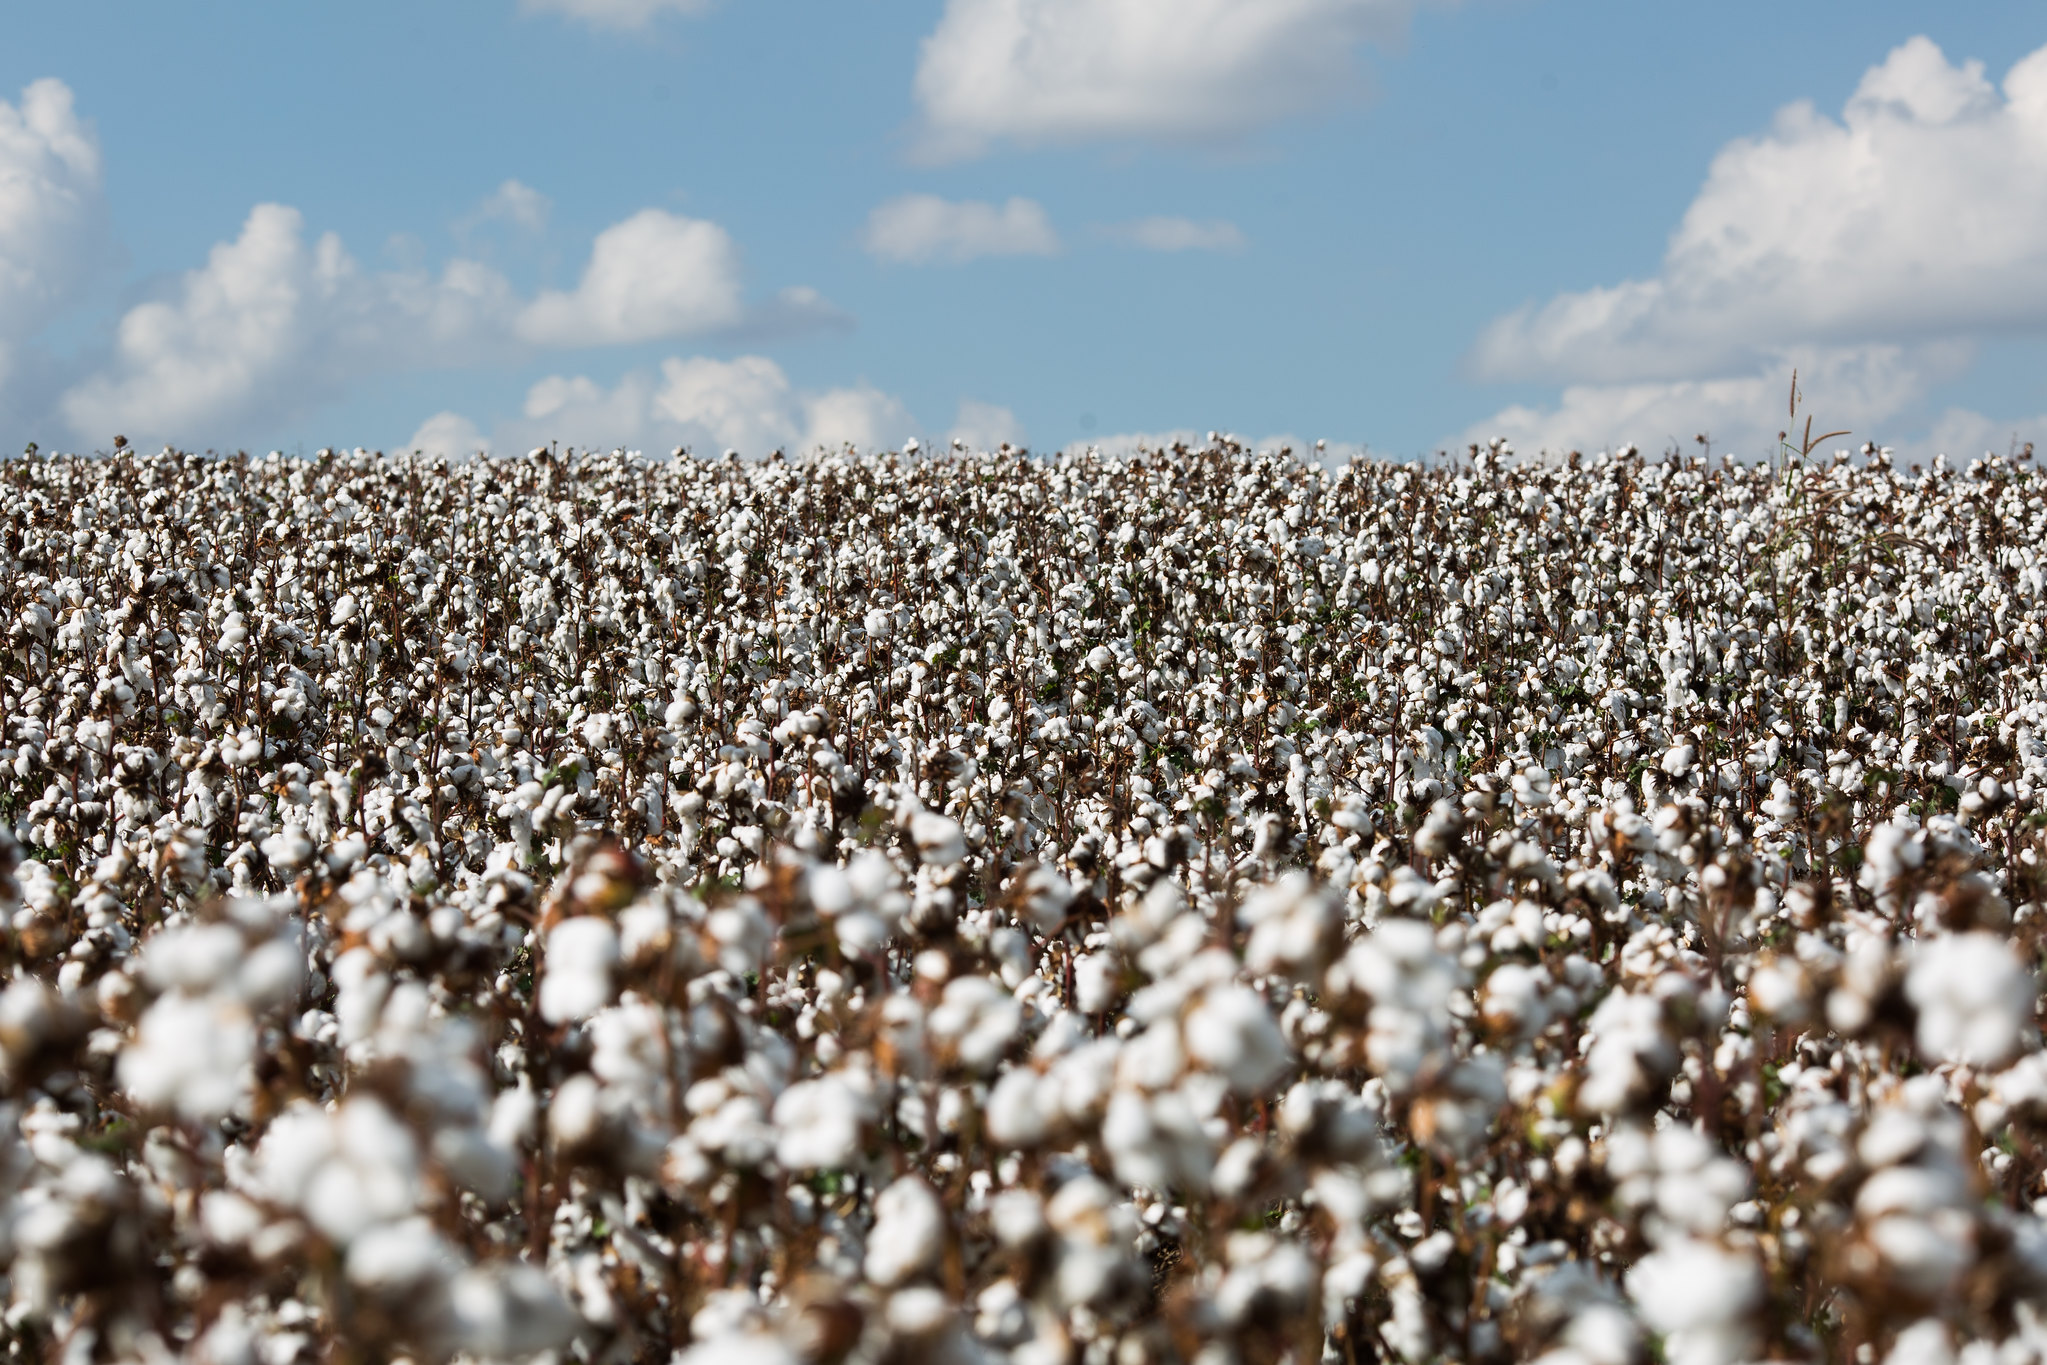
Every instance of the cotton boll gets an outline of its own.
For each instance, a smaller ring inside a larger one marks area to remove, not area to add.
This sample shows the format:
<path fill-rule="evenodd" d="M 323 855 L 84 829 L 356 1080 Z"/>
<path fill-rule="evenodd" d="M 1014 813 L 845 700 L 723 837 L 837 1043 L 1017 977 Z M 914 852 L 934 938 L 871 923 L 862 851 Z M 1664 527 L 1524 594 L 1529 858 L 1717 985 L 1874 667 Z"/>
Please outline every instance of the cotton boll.
<path fill-rule="evenodd" d="M 891 1184 L 874 1197 L 875 1223 L 869 1235 L 863 1270 L 868 1281 L 885 1288 L 898 1286 L 933 1267 L 942 1251 L 946 1216 L 937 1196 L 921 1178 L 907 1175 Z"/>
<path fill-rule="evenodd" d="M 383 1297 L 422 1292 L 422 1282 L 445 1274 L 453 1261 L 453 1254 L 424 1217 L 412 1217 L 370 1229 L 350 1245 L 346 1260 L 346 1273 L 351 1283 L 361 1290 Z"/>
<path fill-rule="evenodd" d="M 1104 953 L 1078 955 L 1072 964 L 1076 1007 L 1084 1014 L 1100 1014 L 1109 1011 L 1120 994 L 1117 964 L 1113 956 Z"/>
<path fill-rule="evenodd" d="M 1626 1285 L 1641 1317 L 1654 1330 L 1666 1336 L 1666 1348 L 1674 1365 L 1727 1365 L 1744 1358 L 1754 1338 L 1749 1316 L 1763 1299 L 1764 1285 L 1758 1266 L 1749 1257 L 1704 1241 L 1682 1240 L 1642 1258 L 1626 1275 Z"/>
<path fill-rule="evenodd" d="M 145 978 L 159 990 L 181 990 L 196 994 L 204 993 L 238 969 L 246 950 L 242 933 L 230 924 L 218 923 L 165 929 L 150 939 L 144 953 Z"/>
<path fill-rule="evenodd" d="M 962 830 L 957 821 L 933 812 L 921 810 L 912 818 L 910 832 L 921 859 L 928 865 L 941 868 L 954 866 L 966 857 L 966 847 Z"/>
<path fill-rule="evenodd" d="M 133 1043 L 121 1053 L 118 1072 L 121 1083 L 136 1103 L 149 1108 L 172 1109 L 187 1118 L 203 1121 L 222 1118 L 254 1090 L 252 1063 L 256 1040 L 255 1024 L 239 1001 L 174 994 L 161 998 L 143 1014 Z"/>
<path fill-rule="evenodd" d="M 1905 979 L 1905 994 L 1918 1010 L 1917 1041 L 1922 1054 L 1933 1061 L 1995 1068 L 2012 1058 L 2033 1030 L 2032 1017 L 2037 990 L 2035 981 L 2003 940 L 1985 932 L 1945 935 L 1915 945 Z"/>
<path fill-rule="evenodd" d="M 991 1071 L 1015 1038 L 1022 1022 L 1022 1007 L 999 984 L 985 977 L 970 976 L 958 978 L 946 984 L 940 1004 L 930 1015 L 929 1028 L 934 1036 L 952 1042 L 962 1065 L 979 1072 Z"/>
<path fill-rule="evenodd" d="M 777 1130 L 776 1159 L 785 1169 L 797 1171 L 846 1168 L 852 1165 L 860 1153 L 861 1131 L 868 1114 L 869 1100 L 864 1086 L 850 1078 L 835 1074 L 791 1086 L 776 1101 L 772 1114 Z"/>
<path fill-rule="evenodd" d="M 453 1341 L 463 1350 L 477 1357 L 505 1359 L 526 1357 L 564 1347 L 583 1324 L 540 1268 L 512 1259 L 466 1270 L 454 1276 L 447 1291 Z"/>
<path fill-rule="evenodd" d="M 564 920 L 548 932 L 545 961 L 539 989 L 539 1006 L 542 1017 L 554 1024 L 588 1017 L 610 1002 L 612 995 L 612 971 L 620 956 L 616 929 L 606 920 L 584 915 Z"/>
<path fill-rule="evenodd" d="M 1287 1042 L 1261 996 L 1243 987 L 1233 986 L 1210 989 L 1185 1019 L 1184 1029 L 1188 1053 L 1197 1061 L 1225 1077 L 1238 1094 L 1250 1094 L 1266 1087 L 1286 1071 L 1289 1060 Z"/>
<path fill-rule="evenodd" d="M 1047 1080 L 1029 1069 L 1020 1068 L 1006 1072 L 993 1086 L 986 1106 L 985 1117 L 989 1138 L 1002 1146 L 1021 1147 L 1035 1145 L 1047 1135 L 1056 1111 L 1047 1101 Z"/>

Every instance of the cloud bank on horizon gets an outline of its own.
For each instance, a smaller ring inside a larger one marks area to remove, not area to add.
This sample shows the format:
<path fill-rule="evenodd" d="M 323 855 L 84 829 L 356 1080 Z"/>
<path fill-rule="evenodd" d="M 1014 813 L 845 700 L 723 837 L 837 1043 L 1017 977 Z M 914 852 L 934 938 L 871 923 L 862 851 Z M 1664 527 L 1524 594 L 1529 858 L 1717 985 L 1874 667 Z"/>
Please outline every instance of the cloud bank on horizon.
<path fill-rule="evenodd" d="M 1782 109 L 1769 132 L 1726 145 L 1672 236 L 1658 275 L 1565 294 L 1506 313 L 1484 328 L 1467 361 L 1479 379 L 1556 381 L 1567 386 L 1554 406 L 1509 408 L 1465 429 L 1465 442 L 1503 434 L 1525 450 L 1690 440 L 1706 431 L 1749 453 L 1772 446 L 1793 366 L 1840 411 L 1879 423 L 1965 368 L 1983 337 L 2047 329 L 2047 105 L 2047 46 L 2014 64 L 1999 89 L 1976 60 L 1954 64 L 1926 37 L 1914 37 L 1867 71 L 1837 121 L 1804 102 Z M 2001 445 L 2000 422 L 1953 409 L 1935 427 L 1942 439 Z M 2037 416 L 2015 425 L 2041 431 Z"/>
<path fill-rule="evenodd" d="M 436 264 L 376 269 L 289 204 L 261 201 L 197 263 L 124 302 L 94 341 L 56 330 L 118 266 L 100 138 L 64 81 L 45 77 L 0 104 L 0 419 L 92 446 L 120 432 L 138 443 L 233 444 L 241 433 L 287 426 L 392 374 L 537 372 L 514 411 L 444 410 L 407 417 L 408 446 L 454 453 L 543 443 L 765 451 L 920 439 L 1022 444 L 1027 423 L 994 384 L 958 395 L 951 421 L 928 426 L 899 394 L 903 374 L 798 383 L 775 344 L 853 326 L 852 316 L 805 283 L 761 291 L 749 282 L 743 245 L 720 221 L 645 206 L 584 239 L 566 284 L 523 287 L 469 241 L 478 232 L 547 233 L 555 205 L 544 191 L 510 177 L 449 227 L 458 249 Z M 1500 312 L 1473 337 L 1463 368 L 1473 385 L 1540 386 L 1550 398 L 1507 405 L 1445 437 L 1447 448 L 1504 435 L 1524 452 L 1690 443 L 1696 433 L 1746 455 L 1772 447 L 1791 368 L 1844 425 L 1888 423 L 1970 371 L 1987 341 L 2047 333 L 2047 49 L 2021 57 L 1999 79 L 1915 36 L 1868 69 L 1836 115 L 1801 100 L 1718 151 L 1652 274 L 1565 292 Z M 1070 156 L 1078 145 L 1231 148 L 1275 125 L 1346 108 L 1367 93 L 1362 53 L 1398 47 L 1417 12 L 1409 0 L 950 0 L 914 55 L 904 163 L 931 177 L 971 161 L 982 185 L 1019 159 Z M 1034 258 L 1051 279 L 1093 248 L 1136 248 L 1160 258 L 1238 257 L 1263 249 L 1229 217 L 1160 214 L 1061 224 L 1035 195 L 907 191 L 849 208 L 844 238 L 905 284 L 924 266 L 954 280 L 995 259 Z M 626 33 L 714 13 L 709 0 L 520 0 L 520 11 Z M 1950 406 L 1933 416 L 1921 444 L 1978 449 L 2047 429 L 2047 418 Z"/>

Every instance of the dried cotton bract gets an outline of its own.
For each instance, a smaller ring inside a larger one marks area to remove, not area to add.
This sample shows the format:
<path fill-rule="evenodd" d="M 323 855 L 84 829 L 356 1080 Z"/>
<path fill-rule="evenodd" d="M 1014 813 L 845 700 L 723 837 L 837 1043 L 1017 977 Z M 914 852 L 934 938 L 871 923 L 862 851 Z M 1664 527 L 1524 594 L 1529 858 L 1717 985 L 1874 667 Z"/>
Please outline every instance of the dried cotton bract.
<path fill-rule="evenodd" d="M 0 465 L 0 1335 L 12 1360 L 914 1362 L 1635 1362 L 2037 1360 L 2047 1353 L 2047 1062 L 2038 1019 L 2047 859 L 2047 495 L 2024 458 L 1899 471 L 1885 454 L 1768 466 L 1623 454 L 1524 466 L 1496 446 L 1441 464 L 1317 468 L 1218 440 L 1130 459 L 965 452 L 715 462 L 551 453 L 471 465 L 330 451 L 313 458 L 38 457 Z"/>

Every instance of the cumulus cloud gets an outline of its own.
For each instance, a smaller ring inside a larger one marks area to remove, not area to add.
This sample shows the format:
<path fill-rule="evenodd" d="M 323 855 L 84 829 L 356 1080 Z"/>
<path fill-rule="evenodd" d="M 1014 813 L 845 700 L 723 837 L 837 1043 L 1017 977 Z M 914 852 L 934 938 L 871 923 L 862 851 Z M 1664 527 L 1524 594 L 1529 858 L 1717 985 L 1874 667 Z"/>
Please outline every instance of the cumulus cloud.
<path fill-rule="evenodd" d="M 548 291 L 535 298 L 518 319 L 518 335 L 534 344 L 567 347 L 624 344 L 707 332 L 739 324 L 744 314 L 738 254 L 728 234 L 718 224 L 648 208 L 599 234 L 581 281 L 573 291 Z"/>
<path fill-rule="evenodd" d="M 1943 452 L 1960 459 L 1974 459 L 1987 453 L 2012 454 L 2028 445 L 2047 450 L 2047 413 L 2013 420 L 1998 420 L 1970 409 L 1949 408 L 1934 421 L 1922 445 L 1931 451 Z"/>
<path fill-rule="evenodd" d="M 1143 249 L 1164 252 L 1239 250 L 1245 245 L 1245 237 L 1236 225 L 1226 220 L 1197 221 L 1182 217 L 1150 216 L 1128 222 L 1108 225 L 1103 230 L 1105 235 Z"/>
<path fill-rule="evenodd" d="M 547 195 L 513 178 L 508 178 L 464 219 L 461 226 L 466 229 L 485 222 L 504 221 L 536 233 L 544 228 L 553 204 Z"/>
<path fill-rule="evenodd" d="M 2047 120 L 2047 47 L 2012 67 L 1999 92 L 1976 62 L 1954 64 L 1926 37 L 1914 37 L 1866 73 L 1837 121 L 1800 102 L 1783 110 L 1765 136 L 1734 141 L 1721 152 L 1671 240 L 1658 276 L 1558 296 L 1499 318 L 1482 333 L 1472 355 L 1473 369 L 1483 378 L 1605 383 L 1683 380 L 1752 374 L 1760 357 L 1785 348 L 1968 337 L 2047 326 Z"/>
<path fill-rule="evenodd" d="M 1451 438 L 1458 443 L 1504 434 L 1525 450 L 1596 449 L 1630 441 L 1650 449 L 1707 431 L 1719 447 L 1760 454 L 1775 447 L 1792 366 L 1800 366 L 1809 409 L 1830 423 L 1918 455 L 1951 442 L 1984 439 L 1974 414 L 1950 413 L 1928 431 L 1911 415 L 1937 385 L 1964 371 L 1981 341 L 2047 329 L 2047 127 L 2047 47 L 2022 59 L 1994 86 L 1979 62 L 1952 63 L 1932 41 L 1915 36 L 1865 73 L 1837 120 L 1802 102 L 1783 109 L 1765 134 L 1732 142 L 1721 151 L 1674 234 L 1657 275 L 1565 294 L 1498 318 L 1482 332 L 1470 357 L 1471 370 L 1482 379 L 1546 380 L 1567 385 L 1554 405 L 1515 405 Z M 1919 427 L 1923 434 L 1891 439 L 1899 425 Z"/>
<path fill-rule="evenodd" d="M 960 442 L 972 450 L 981 451 L 997 450 L 1004 444 L 1020 447 L 1024 444 L 1025 435 L 1023 427 L 1014 411 L 1007 407 L 969 398 L 960 401 L 952 427 L 947 435 L 948 442 Z"/>
<path fill-rule="evenodd" d="M 67 388 L 58 406 L 75 433 L 91 441 L 119 432 L 142 441 L 212 442 L 296 415 L 369 374 L 405 369 L 447 368 L 522 359 L 537 350 L 622 344 L 713 332 L 789 332 L 843 318 L 813 290 L 789 289 L 755 311 L 744 303 L 736 249 L 720 226 L 649 209 L 599 234 L 578 287 L 522 300 L 502 274 L 474 260 L 454 259 L 439 271 L 365 271 L 333 232 L 309 241 L 299 212 L 282 204 L 263 204 L 252 210 L 236 240 L 216 244 L 205 265 L 187 273 L 166 296 L 137 305 L 121 318 L 109 363 Z"/>
<path fill-rule="evenodd" d="M 200 440 L 280 415 L 337 392 L 346 380 L 367 372 L 409 365 L 471 363 L 499 353 L 515 303 L 510 285 L 497 272 L 471 261 L 454 260 L 436 277 L 417 272 L 365 273 L 333 232 L 308 243 L 299 211 L 276 203 L 254 208 L 235 241 L 215 245 L 205 265 L 186 274 L 172 296 L 138 305 L 120 319 L 111 365 L 70 388 L 59 401 L 63 415 L 79 434 L 93 440 L 117 431 L 147 439 Z"/>
<path fill-rule="evenodd" d="M 683 446 L 708 454 L 734 448 L 750 458 L 781 450 L 793 454 L 851 444 L 863 449 L 894 448 L 918 432 L 917 424 L 897 398 L 866 384 L 811 391 L 799 389 L 775 361 L 755 354 L 730 359 L 669 357 L 654 371 L 633 371 L 609 388 L 586 376 L 549 375 L 529 388 L 519 417 L 503 422 L 482 446 L 495 451 L 523 450 L 553 441 L 582 448 L 662 449 Z M 413 440 L 423 448 L 443 448 L 450 432 L 464 446 L 476 437 L 477 427 L 456 413 L 440 413 L 427 421 Z M 444 442 L 441 447 L 426 446 L 425 436 Z"/>
<path fill-rule="evenodd" d="M 663 13 L 700 14 L 711 8 L 712 0 L 521 0 L 520 9 L 528 13 L 550 13 L 585 22 L 597 27 L 613 29 L 638 29 Z"/>
<path fill-rule="evenodd" d="M 396 449 L 454 458 L 463 457 L 490 450 L 491 442 L 468 418 L 451 411 L 443 411 L 428 418 Z"/>
<path fill-rule="evenodd" d="M 105 208 L 101 190 L 101 155 L 95 134 L 75 113 L 72 92 L 63 82 L 47 78 L 26 86 L 17 105 L 0 100 L 0 383 L 13 371 L 19 346 L 32 338 L 76 296 L 104 236 Z"/>
<path fill-rule="evenodd" d="M 1632 443 L 1652 452 L 1675 446 L 1693 452 L 1698 435 L 1708 435 L 1713 449 L 1754 457 L 1774 453 L 1788 421 L 1789 380 L 1796 367 L 1804 407 L 1823 427 L 1848 426 L 1855 444 L 1867 438 L 1894 445 L 1883 426 L 1917 404 L 1935 384 L 1959 373 L 1970 357 L 1966 346 L 1938 344 L 1916 347 L 1879 345 L 1781 353 L 1750 373 L 1717 378 L 1567 386 L 1554 406 L 1513 405 L 1442 443 L 1453 451 L 1500 436 L 1525 455 L 1605 450 Z"/>
<path fill-rule="evenodd" d="M 1214 140 L 1233 137 L 1279 120 L 1357 97 L 1362 84 L 1354 52 L 1360 41 L 1395 39 L 1405 32 L 1409 0 L 949 0 L 939 24 L 923 43 L 914 85 L 923 123 L 923 151 L 931 160 L 977 156 L 999 140 L 1026 145 L 1108 139 Z"/>
<path fill-rule="evenodd" d="M 1040 203 L 1016 196 L 999 206 L 983 201 L 950 201 L 930 194 L 909 194 L 887 201 L 871 211 L 863 241 L 868 252 L 880 259 L 901 263 L 959 263 L 985 256 L 1048 255 L 1059 251 L 1059 239 Z"/>

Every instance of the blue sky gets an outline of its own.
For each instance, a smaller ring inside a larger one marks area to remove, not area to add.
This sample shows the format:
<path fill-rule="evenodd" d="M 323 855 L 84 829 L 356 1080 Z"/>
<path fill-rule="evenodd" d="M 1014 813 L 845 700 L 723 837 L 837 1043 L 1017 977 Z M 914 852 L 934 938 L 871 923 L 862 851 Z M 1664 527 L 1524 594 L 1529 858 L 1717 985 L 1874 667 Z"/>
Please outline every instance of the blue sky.
<path fill-rule="evenodd" d="M 0 91 L 0 440 L 232 447 L 587 444 L 763 450 L 823 441 L 1018 440 L 1039 448 L 1212 428 L 1407 455 L 1498 431 L 1525 448 L 1692 439 L 1757 452 L 1772 439 L 1792 364 L 1820 417 L 1910 451 L 1983 448 L 2047 430 L 2047 55 L 2047 17 L 2035 5 L 1656 6 L 1504 0 L 941 0 L 892 4 L 763 0 L 441 0 L 403 5 L 77 4 L 11 14 Z"/>

